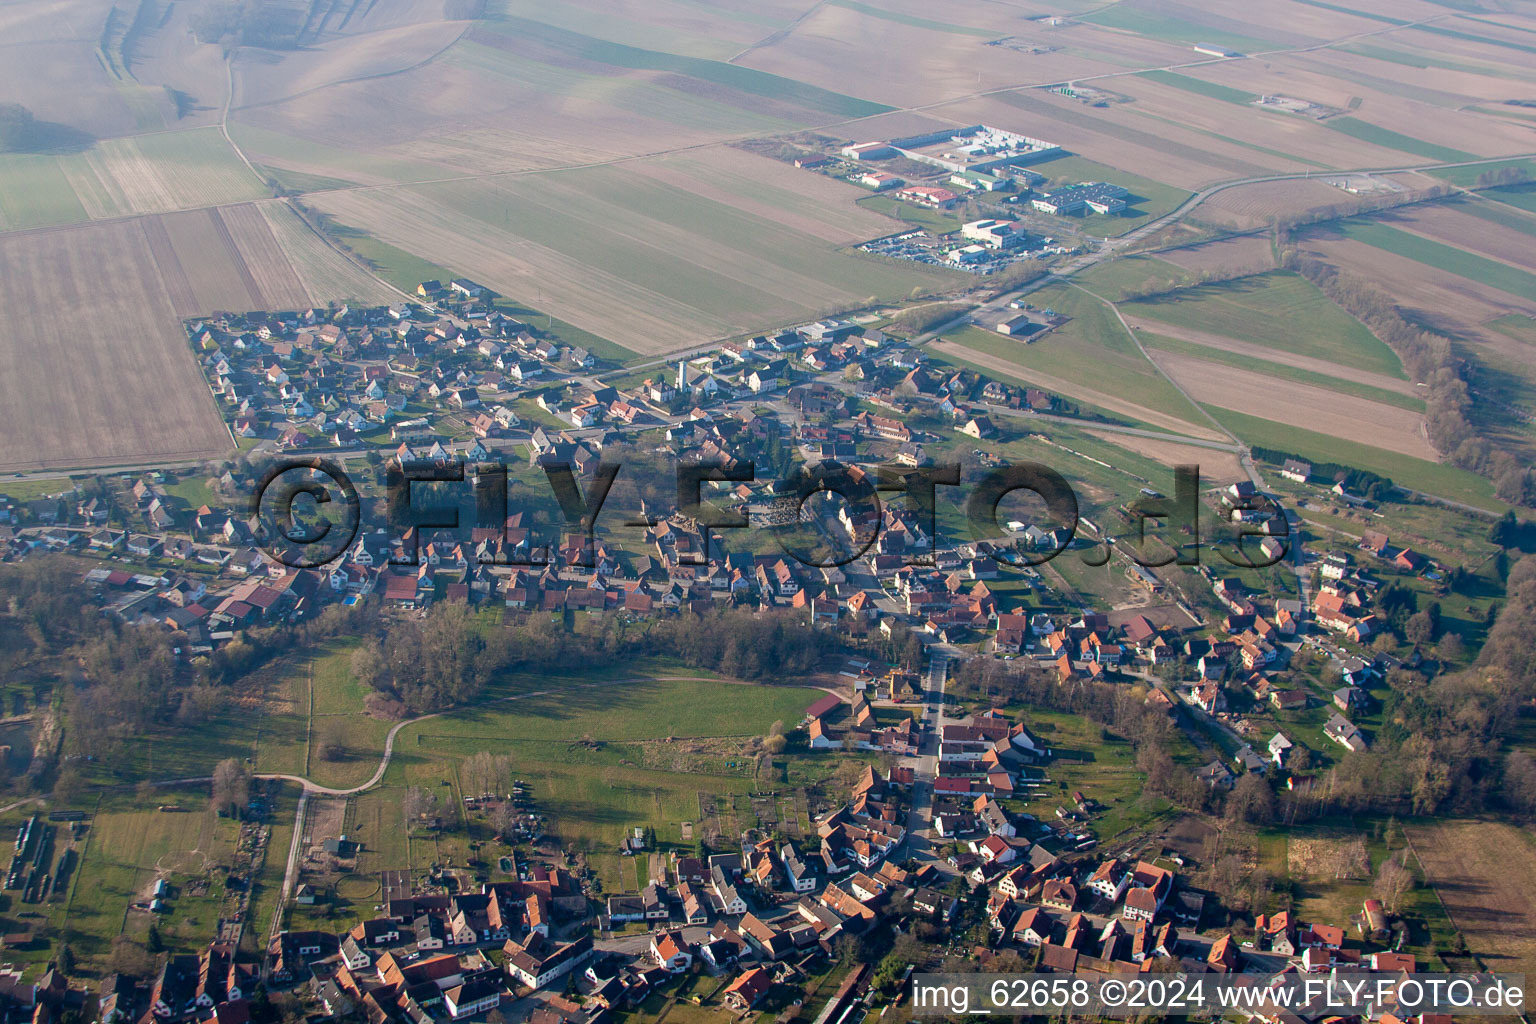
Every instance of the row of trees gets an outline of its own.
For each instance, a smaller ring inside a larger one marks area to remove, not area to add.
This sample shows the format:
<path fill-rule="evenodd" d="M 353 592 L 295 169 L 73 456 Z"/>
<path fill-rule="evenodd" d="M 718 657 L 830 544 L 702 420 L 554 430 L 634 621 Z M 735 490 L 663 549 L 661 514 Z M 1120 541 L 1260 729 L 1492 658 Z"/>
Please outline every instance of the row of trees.
<path fill-rule="evenodd" d="M 1369 283 L 1344 272 L 1330 263 L 1288 247 L 1282 253 L 1282 264 L 1306 278 L 1391 347 L 1412 375 L 1426 384 L 1426 426 L 1431 443 L 1459 467 L 1491 477 L 1499 497 L 1511 503 L 1536 506 L 1536 474 L 1513 453 L 1494 446 L 1487 438 L 1479 435 L 1470 418 L 1471 397 L 1449 338 L 1414 326 L 1401 315 L 1392 297 Z"/>

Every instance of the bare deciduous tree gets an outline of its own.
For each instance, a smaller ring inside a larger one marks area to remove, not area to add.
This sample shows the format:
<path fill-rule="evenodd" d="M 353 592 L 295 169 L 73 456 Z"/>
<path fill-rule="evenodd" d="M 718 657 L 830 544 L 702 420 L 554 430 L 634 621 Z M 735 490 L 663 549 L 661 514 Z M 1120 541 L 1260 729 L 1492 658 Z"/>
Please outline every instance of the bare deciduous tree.
<path fill-rule="evenodd" d="M 1400 851 L 1384 860 L 1378 869 L 1376 878 L 1373 884 L 1373 893 L 1382 903 L 1385 910 L 1389 913 L 1395 914 L 1403 897 L 1413 888 L 1415 881 L 1413 873 L 1404 863 L 1405 851 Z"/>
<path fill-rule="evenodd" d="M 243 810 L 248 806 L 251 777 L 248 769 L 239 759 L 229 758 L 218 763 L 213 771 L 212 794 L 212 802 L 215 807 L 221 809 L 231 807 L 237 810 Z"/>
<path fill-rule="evenodd" d="M 410 786 L 405 792 L 403 799 L 403 813 L 408 826 L 412 823 L 420 822 L 430 818 L 435 814 L 438 804 L 437 796 L 429 790 L 419 786 Z"/>

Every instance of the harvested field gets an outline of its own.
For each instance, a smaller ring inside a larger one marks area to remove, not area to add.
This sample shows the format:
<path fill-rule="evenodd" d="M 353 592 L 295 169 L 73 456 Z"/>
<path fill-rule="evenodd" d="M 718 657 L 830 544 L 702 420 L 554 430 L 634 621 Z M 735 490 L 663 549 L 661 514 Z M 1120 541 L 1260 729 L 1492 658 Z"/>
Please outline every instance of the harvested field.
<path fill-rule="evenodd" d="M 1314 118 L 1271 110 L 1249 102 L 1216 101 L 1193 90 L 1212 77 L 1206 71 L 1221 68 L 1220 64 L 1186 69 L 1178 73 L 1192 80 L 1186 88 L 1149 77 L 1129 76 L 1115 80 L 1112 88 L 1134 98 L 1136 102 L 1118 107 L 1128 117 L 1158 117 L 1250 149 L 1250 159 L 1271 164 L 1278 169 L 1348 167 L 1400 161 L 1400 156 L 1387 149 L 1376 155 L 1364 151 L 1360 141 L 1333 130 Z M 1210 81 L 1217 90 L 1234 89 L 1222 81 Z M 1234 92 L 1256 97 L 1259 93 L 1237 88 Z M 1269 91 L 1290 95 L 1284 88 Z"/>
<path fill-rule="evenodd" d="M 8 411 L 8 428 L 0 439 L 0 469 L 101 465 L 139 461 L 200 459 L 231 452 L 231 442 L 188 346 L 143 221 L 131 220 L 41 232 L 0 235 L 0 307 L 8 310 L 8 329 L 0 353 L 0 401 Z"/>
<path fill-rule="evenodd" d="M 313 302 L 350 297 L 342 293 L 318 297 L 303 284 L 258 206 L 254 204 L 243 204 L 216 211 L 220 236 L 225 241 L 227 249 L 239 255 L 246 267 L 251 281 L 265 304 L 256 308 L 301 308 Z"/>
<path fill-rule="evenodd" d="M 1151 459 L 1165 466 L 1198 465 L 1202 482 L 1223 485 L 1249 478 L 1236 454 L 1208 448 L 1087 428 L 1086 432 L 1107 442 Z"/>
<path fill-rule="evenodd" d="M 310 298 L 255 207 L 248 205 L 232 209 L 227 221 L 224 211 L 210 209 L 165 215 L 141 221 L 178 318 L 202 314 L 214 309 L 264 309 L 297 308 L 310 304 Z M 240 244 L 232 234 L 231 222 L 240 233 Z"/>
<path fill-rule="evenodd" d="M 256 207 L 266 221 L 276 243 L 289 260 L 305 291 L 316 302 L 323 303 L 335 299 L 348 299 L 366 303 L 386 303 L 398 297 L 396 293 L 359 268 L 313 232 L 285 203 L 264 203 Z"/>
<path fill-rule="evenodd" d="M 1536 873 L 1536 848 L 1529 830 L 1500 822 L 1462 820 L 1406 827 L 1413 851 L 1449 914 L 1456 929 L 1465 935 L 1469 949 L 1480 957 L 1491 971 L 1536 972 L 1536 896 L 1526 881 Z"/>
<path fill-rule="evenodd" d="M 1038 84 L 1117 72 L 1133 62 L 1175 60 L 1175 48 L 1153 41 L 1132 39 L 1092 25 L 1076 24 L 1054 27 L 1016 17 L 1012 9 L 973 3 L 961 5 L 964 11 L 945 7 L 943 20 L 947 26 L 993 27 L 997 38 L 1007 37 L 1015 46 L 989 46 L 986 35 L 939 31 L 866 10 L 877 5 L 828 5 L 820 6 L 791 32 L 744 55 L 740 61 L 756 68 L 834 89 L 847 90 L 856 82 L 860 93 L 902 106 L 915 106 L 1020 84 Z M 889 59 L 896 52 L 905 55 L 901 61 Z M 1034 47 L 1048 52 L 1028 53 Z"/>
<path fill-rule="evenodd" d="M 1132 115 L 1121 105 L 1093 109 L 1078 101 L 1038 89 L 1021 89 L 957 102 L 934 108 L 938 115 L 971 123 L 978 121 L 1056 141 L 1071 152 L 1114 168 L 1134 168 L 1137 175 L 1190 191 L 1225 179 L 1254 176 L 1281 170 L 1304 171 L 1306 165 L 1275 157 L 1159 120 Z M 1037 168 L 1050 175 L 1049 162 Z"/>
<path fill-rule="evenodd" d="M 342 222 L 436 263 L 465 273 L 501 292 L 639 353 L 660 353 L 778 323 L 807 319 L 875 297 L 884 302 L 906 297 L 913 288 L 953 280 L 953 274 L 838 252 L 827 240 L 829 230 L 849 231 L 867 223 L 876 234 L 889 229 L 884 219 L 858 209 L 836 211 L 813 234 L 800 230 L 815 207 L 821 184 L 813 175 L 798 183 L 792 169 L 743 164 L 778 181 L 778 193 L 765 193 L 748 178 L 716 180 L 717 200 L 667 182 L 680 169 L 665 160 L 651 173 L 634 165 L 394 189 L 315 194 L 313 204 Z M 762 203 L 790 208 L 790 222 L 780 222 Z"/>
<path fill-rule="evenodd" d="M 1294 179 L 1290 180 L 1246 184 L 1224 189 L 1204 201 L 1195 213 L 1197 219 L 1222 226 L 1245 229 L 1265 226 L 1276 218 L 1295 216 L 1315 209 L 1343 204 L 1353 200 L 1349 194 L 1318 179 Z"/>
<path fill-rule="evenodd" d="M 853 201 L 866 195 L 864 189 L 832 178 L 805 172 L 787 164 L 729 147 L 712 147 L 698 152 L 636 163 L 632 169 L 647 178 L 776 223 L 833 245 L 846 245 L 889 233 L 898 226 L 890 218 L 873 213 Z"/>
<path fill-rule="evenodd" d="M 82 151 L 55 155 L 7 155 L 0 158 L 0 191 L 47 195 L 46 215 L 30 221 L 7 217 L 13 227 L 50 225 L 149 213 L 168 212 L 261 198 L 266 194 L 261 183 L 239 160 L 215 128 L 106 140 Z"/>
<path fill-rule="evenodd" d="M 1329 360 L 1279 350 L 1263 345 L 1184 327 L 1179 327 L 1144 317 L 1127 315 L 1126 320 L 1134 327 L 1177 340 L 1264 361 L 1277 361 L 1301 370 L 1326 375 L 1337 379 L 1416 397 L 1419 392 L 1409 380 L 1347 366 Z M 1142 338 L 1149 347 L 1157 346 L 1157 338 Z"/>
<path fill-rule="evenodd" d="M 1250 415 L 1431 461 L 1439 457 L 1424 437 L 1422 416 L 1409 410 L 1370 401 L 1343 398 L 1339 393 L 1290 381 L 1283 389 L 1277 388 L 1271 376 L 1175 353 L 1163 352 L 1156 356 L 1157 363 L 1200 403 L 1244 411 Z"/>
<path fill-rule="evenodd" d="M 1433 239 L 1460 249 L 1479 253 L 1499 261 L 1528 270 L 1536 271 L 1536 245 L 1529 234 L 1504 225 L 1473 216 L 1451 204 L 1421 204 L 1377 217 L 1383 223 Z M 1532 302 L 1536 305 L 1536 294 L 1532 294 Z"/>
<path fill-rule="evenodd" d="M 1478 282 L 1450 274 L 1422 262 L 1392 253 L 1366 243 L 1343 237 L 1331 230 L 1319 229 L 1310 233 L 1303 242 L 1305 249 L 1373 282 L 1398 298 L 1401 306 L 1431 324 L 1443 324 L 1454 335 L 1458 325 L 1475 324 L 1514 312 L 1530 312 L 1531 304 L 1509 293 Z"/>
<path fill-rule="evenodd" d="M 1255 273 L 1274 268 L 1274 254 L 1268 236 L 1262 233 L 1235 237 L 1188 247 L 1158 252 L 1156 257 L 1195 273 Z"/>
<path fill-rule="evenodd" d="M 1346 879 L 1361 879 L 1370 877 L 1370 858 L 1362 837 L 1309 837 L 1293 836 L 1288 839 L 1286 850 L 1289 873 L 1295 879 L 1312 879 L 1330 882 Z"/>

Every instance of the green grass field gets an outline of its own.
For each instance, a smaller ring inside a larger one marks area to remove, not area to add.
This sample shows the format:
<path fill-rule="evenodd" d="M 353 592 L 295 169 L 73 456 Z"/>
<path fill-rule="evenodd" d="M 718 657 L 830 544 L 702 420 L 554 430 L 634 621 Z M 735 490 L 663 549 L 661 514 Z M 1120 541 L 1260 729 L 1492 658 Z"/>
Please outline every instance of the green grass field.
<path fill-rule="evenodd" d="M 1015 805 L 1043 821 L 1053 820 L 1056 806 L 1070 806 L 1070 793 L 1079 790 L 1103 806 L 1091 816 L 1089 827 L 1103 843 L 1128 832 L 1149 828 L 1176 812 L 1166 800 L 1144 794 L 1145 776 L 1137 770 L 1131 744 L 1122 737 L 1105 734 L 1097 724 L 1070 714 L 1026 708 L 1022 712 L 1030 728 L 1056 753 L 1049 771 L 1051 784 L 1022 792 Z M 1178 732 L 1169 752 L 1179 762 L 1191 765 L 1198 763 L 1195 748 Z"/>
<path fill-rule="evenodd" d="M 79 198 L 60 168 L 58 157 L 40 154 L 7 154 L 0 157 L 0 214 L 4 227 L 11 229 L 43 227 L 80 222 L 88 218 Z"/>
<path fill-rule="evenodd" d="M 215 127 L 103 140 L 85 150 L 57 155 L 17 154 L 0 155 L 0 214 L 7 228 L 41 227 L 83 222 L 90 219 L 192 208 L 259 198 L 267 194 L 261 182 L 239 160 Z"/>
<path fill-rule="evenodd" d="M 1281 353 L 1290 352 L 1397 377 L 1404 377 L 1400 362 L 1388 347 L 1303 278 L 1288 272 L 1276 271 L 1191 289 L 1168 296 L 1126 303 L 1121 308 L 1129 315 L 1266 345 Z"/>
<path fill-rule="evenodd" d="M 1149 332 L 1140 332 L 1140 339 L 1148 348 L 1192 356 L 1242 369 L 1255 370 L 1279 378 L 1330 390 L 1347 395 L 1421 412 L 1425 409 L 1425 402 L 1417 397 L 1291 366 L 1281 362 L 1255 359 L 1249 356 L 1184 341 Z"/>
<path fill-rule="evenodd" d="M 946 339 L 1019 366 L 1021 379 L 1030 380 L 1030 370 L 1071 381 L 1087 389 L 1114 394 L 1144 408 L 1198 424 L 1203 420 L 1196 409 L 1137 352 L 1120 350 L 1112 339 L 1111 329 L 1123 333 L 1110 315 L 1108 326 L 1093 322 L 1091 313 L 1088 321 L 1079 326 L 1077 320 L 1026 346 L 988 330 L 971 326 L 947 335 Z"/>
<path fill-rule="evenodd" d="M 985 376 L 1006 382 L 1032 386 L 1033 382 L 1025 368 L 1021 366 L 1011 372 L 984 365 L 976 361 L 957 354 L 953 350 L 940 353 L 934 351 L 929 357 L 931 363 L 938 368 L 968 369 Z M 1132 426 L 1154 428 L 1153 424 L 1121 412 L 1113 412 L 1093 404 L 1073 398 L 1073 402 L 1086 413 L 1104 417 L 1106 421 Z"/>
<path fill-rule="evenodd" d="M 918 28 L 946 33 L 991 38 L 999 34 L 983 28 L 977 28 L 917 17 L 883 9 L 853 0 L 829 0 L 833 5 L 857 11 L 866 15 Z"/>
<path fill-rule="evenodd" d="M 368 806 L 376 824 L 364 833 L 398 826 L 400 787 L 457 778 L 457 762 L 484 749 L 511 757 L 518 777 L 530 782 L 541 811 L 551 816 L 562 845 L 584 851 L 608 888 L 633 888 L 633 874 L 626 877 L 616 847 L 629 826 L 651 824 L 663 842 L 681 842 L 680 821 L 700 822 L 700 792 L 734 800 L 738 818 L 746 813 L 746 794 L 756 788 L 751 757 L 732 753 L 746 738 L 764 735 L 775 720 L 792 728 L 821 691 L 791 686 L 739 686 L 685 671 L 688 678 L 623 678 L 624 666 L 613 666 L 621 681 L 583 686 L 579 680 L 549 680 L 553 692 L 458 712 L 405 727 L 396 742 L 396 755 L 381 791 L 356 798 L 360 814 Z M 436 854 L 467 857 L 469 852 L 454 853 L 465 837 L 413 835 L 408 856 L 415 865 Z M 390 855 L 399 861 L 403 851 L 392 846 Z M 583 736 L 600 741 L 595 747 L 582 742 Z"/>
<path fill-rule="evenodd" d="M 1511 314 L 1492 320 L 1485 325 L 1518 340 L 1531 342 L 1536 345 L 1536 318 L 1523 314 Z"/>
<path fill-rule="evenodd" d="M 1261 98 L 1256 94 L 1170 71 L 1158 70 L 1141 72 L 1141 77 L 1211 98 L 1242 105 L 1249 105 Z"/>
<path fill-rule="evenodd" d="M 1511 204 L 1501 201 L 1478 200 L 1456 202 L 1455 206 L 1458 210 L 1487 221 L 1536 237 L 1536 213 L 1529 213 Z"/>
<path fill-rule="evenodd" d="M 316 165 L 332 169 L 340 175 L 355 175 L 365 181 L 385 180 L 399 182 L 419 181 L 443 177 L 444 167 L 421 160 L 383 157 L 375 153 L 353 151 L 318 141 L 285 134 L 240 123 L 237 115 L 229 125 L 231 136 L 256 164 L 273 167 L 268 161 Z"/>
<path fill-rule="evenodd" d="M 1536 162 L 1522 157 L 1508 160 L 1491 163 L 1439 169 L 1431 172 L 1435 176 L 1458 186 L 1469 187 L 1475 185 L 1479 177 L 1485 174 L 1494 173 L 1511 168 L 1536 175 Z"/>
<path fill-rule="evenodd" d="M 55 940 L 63 936 L 86 971 L 101 972 L 119 934 L 142 943 L 153 922 L 167 949 L 187 953 L 207 944 L 214 931 L 225 897 L 222 868 L 235 863 L 238 824 L 209 810 L 206 789 L 160 788 L 146 805 L 126 790 L 73 800 L 72 805 L 88 813 L 75 839 L 70 824 L 56 825 L 54 857 L 71 846 L 78 860 L 67 888 L 50 902 L 25 904 L 14 894 L 3 908 L 8 926 L 27 927 Z M 30 949 L 7 949 L 5 957 L 35 976 L 57 952 L 49 943 Z M 167 912 L 130 911 L 129 903 L 146 899 L 156 878 L 164 878 L 172 886 Z M 10 836 L 33 808 L 22 808 L 5 814 L 0 822 Z M 182 812 L 159 812 L 155 806 L 161 803 L 184 807 Z"/>
<path fill-rule="evenodd" d="M 358 183 L 344 179 L 261 165 L 256 165 L 259 173 L 289 192 L 302 193 L 332 189 L 356 187 Z"/>
<path fill-rule="evenodd" d="M 515 88 L 533 88 L 544 94 L 566 97 L 573 102 L 603 103 L 625 113 L 690 129 L 715 133 L 750 132 L 767 134 L 803 127 L 811 115 L 797 115 L 794 109 L 755 110 L 727 101 L 718 86 L 703 91 L 704 95 L 644 76 L 617 78 L 592 67 L 544 60 L 488 44 L 497 38 L 492 34 L 487 41 L 461 40 L 442 58 L 447 64 L 473 71 L 497 84 Z M 521 26 L 540 23 L 517 18 L 507 22 L 485 22 L 486 29 L 522 40 Z M 693 60 L 697 58 L 677 56 L 677 60 Z M 565 32 L 551 27 L 548 31 Z"/>
<path fill-rule="evenodd" d="M 838 251 L 826 242 L 748 210 L 613 167 L 593 167 L 563 173 L 411 187 L 454 223 L 475 224 L 488 239 L 506 239 L 508 245 L 539 245 L 599 275 L 612 275 L 673 311 L 680 307 L 695 312 L 696 320 L 678 323 L 678 330 L 702 330 L 728 336 L 743 327 L 801 317 L 816 308 L 874 297 L 878 301 L 905 300 L 915 286 L 932 287 L 957 280 L 959 273 Z M 736 253 L 730 260 L 702 257 L 700 253 Z"/>
<path fill-rule="evenodd" d="M 1430 22 L 1419 26 L 1425 31 L 1446 37 L 1479 44 L 1485 46 L 1493 46 L 1517 51 L 1523 54 L 1536 54 L 1536 46 L 1480 34 L 1465 32 L 1436 23 Z M 1469 3 L 1464 9 L 1480 11 L 1484 10 L 1480 4 L 1473 8 Z M 1527 57 L 1521 61 L 1528 66 L 1530 62 Z"/>
<path fill-rule="evenodd" d="M 383 280 L 413 295 L 418 284 L 430 280 L 446 280 L 459 276 L 454 272 L 381 240 L 365 231 L 345 225 L 333 225 L 331 231 L 334 239 L 367 263 Z M 599 359 L 622 363 L 640 358 L 635 353 L 614 342 L 510 299 L 496 299 L 496 305 L 507 314 L 524 320 L 541 331 L 546 331 L 565 345 L 585 347 Z"/>
<path fill-rule="evenodd" d="M 1325 2 L 1321 0 L 1298 0 L 1296 1 L 1314 7 L 1351 15 L 1388 24 L 1399 25 L 1406 25 L 1410 22 L 1388 16 Z"/>
<path fill-rule="evenodd" d="M 1440 145 L 1390 130 L 1353 117 L 1336 117 L 1323 122 L 1325 126 L 1365 142 L 1421 157 L 1429 161 L 1446 163 L 1476 160 L 1479 155 Z"/>
<path fill-rule="evenodd" d="M 223 895 L 222 883 L 212 882 L 206 895 L 193 895 L 185 891 L 193 881 L 206 877 L 208 867 L 232 862 L 238 829 L 235 821 L 219 818 L 208 808 L 205 792 L 159 793 L 160 799 L 189 808 L 183 813 L 161 813 L 153 807 L 125 807 L 99 811 L 93 819 L 90 849 L 82 864 L 79 881 L 69 907 L 69 928 L 85 935 L 108 938 L 108 949 L 88 945 L 87 952 L 98 956 L 110 951 L 110 937 L 120 932 L 139 939 L 148 931 L 151 914 L 128 911 L 128 903 L 145 898 L 157 877 L 164 877 L 174 887 L 169 912 L 154 920 L 166 944 L 183 949 L 195 949 L 212 935 Z"/>
<path fill-rule="evenodd" d="M 1164 285 L 1168 283 L 1183 284 L 1192 280 L 1191 275 L 1183 268 L 1152 255 L 1136 255 L 1102 262 L 1074 276 L 1073 280 L 1094 293 L 1112 301 L 1121 301 L 1129 290 Z"/>
<path fill-rule="evenodd" d="M 1402 486 L 1437 496 L 1502 513 L 1508 506 L 1494 497 L 1491 482 L 1468 471 L 1277 423 L 1236 411 L 1210 406 L 1209 411 L 1222 423 L 1249 444 L 1291 452 L 1299 456 L 1321 462 L 1333 462 L 1373 471 L 1389 477 Z"/>
<path fill-rule="evenodd" d="M 1170 43 L 1192 46 L 1198 43 L 1209 43 L 1242 52 L 1249 52 L 1273 49 L 1280 44 L 1276 41 L 1217 29 L 1117 3 L 1105 6 L 1088 14 L 1077 16 L 1080 20 Z"/>
<path fill-rule="evenodd" d="M 1536 183 L 1495 188 L 1486 190 L 1483 194 L 1487 197 L 1529 213 L 1536 214 Z"/>
<path fill-rule="evenodd" d="M 511 757 L 517 777 L 530 782 L 540 810 L 550 816 L 562 846 L 585 853 L 607 888 L 635 888 L 634 868 L 615 854 L 619 839 L 632 825 L 653 825 L 664 842 L 681 842 L 680 821 L 704 824 L 700 794 L 716 806 L 714 825 L 726 835 L 759 824 L 749 794 L 768 784 L 812 785 L 839 764 L 840 754 L 777 761 L 771 778 L 757 778 L 757 764 L 745 745 L 778 721 L 791 730 L 822 691 L 798 686 L 743 685 L 659 661 L 553 676 L 511 676 L 494 682 L 483 704 L 408 725 L 402 732 L 381 785 L 345 800 L 343 828 L 365 845 L 358 871 L 365 876 L 386 868 L 424 869 L 430 863 L 465 865 L 477 857 L 471 844 L 490 838 L 489 825 L 463 810 L 459 764 L 481 750 Z M 106 791 L 70 901 L 42 907 L 53 928 L 67 928 L 79 955 L 104 959 L 119 932 L 142 941 L 150 918 L 124 910 L 160 872 L 176 884 L 213 876 L 207 894 L 173 899 L 173 911 L 156 922 L 171 947 L 193 949 L 211 937 L 224 892 L 216 866 L 231 863 L 236 827 L 207 809 L 206 787 L 157 790 L 147 804 L 122 785 Z M 373 775 L 388 725 L 359 714 L 364 691 L 347 670 L 352 644 L 338 641 L 313 659 L 296 657 L 265 672 L 271 679 L 265 713 L 242 709 L 186 738 L 147 737 L 138 745 L 149 749 L 95 770 L 93 781 L 110 782 L 205 771 L 220 757 L 252 755 L 254 770 L 303 772 L 304 738 L 311 711 L 317 724 L 343 720 L 356 755 L 336 765 L 311 760 L 309 775 L 322 783 L 342 785 Z M 285 784 L 271 813 L 272 834 L 265 868 L 256 879 L 254 925 L 262 935 L 270 921 L 292 833 L 298 788 Z M 441 833 L 403 827 L 402 796 L 411 784 L 432 788 L 447 828 Z M 238 729 L 246 738 L 236 743 L 210 742 L 209 735 Z M 156 812 L 161 802 L 184 806 L 182 813 Z"/>
<path fill-rule="evenodd" d="M 804 108 L 810 113 L 843 118 L 867 117 L 893 109 L 888 106 L 740 65 L 692 57 L 613 42 L 529 19 L 508 15 L 497 20 L 498 27 L 523 39 L 537 42 L 562 54 L 619 68 L 683 75 L 701 83 L 723 87 L 754 96 L 791 103 Z"/>
<path fill-rule="evenodd" d="M 1488 62 L 1460 61 L 1448 59 L 1436 53 L 1428 53 L 1420 49 L 1409 50 L 1375 45 L 1357 41 L 1349 41 L 1333 47 L 1342 52 L 1353 53 L 1394 64 L 1422 69 L 1436 68 L 1480 75 L 1510 75 L 1513 71 L 1513 65 Z"/>
<path fill-rule="evenodd" d="M 1536 296 L 1536 274 L 1374 221 L 1350 220 L 1338 223 L 1337 228 L 1347 237 L 1460 277 L 1479 282 L 1524 298 Z"/>
<path fill-rule="evenodd" d="M 759 29 L 757 37 L 786 26 L 789 17 L 779 12 L 742 9 L 711 11 L 712 16 L 720 19 L 720 31 L 694 32 L 684 30 L 679 23 L 661 24 L 623 15 L 613 8 L 603 7 L 599 17 L 592 6 L 577 4 L 552 5 L 533 0 L 492 0 L 487 5 L 487 18 L 498 19 L 509 16 L 522 17 L 616 42 L 700 58 L 727 60 L 743 45 L 729 33 L 733 30 L 725 22 L 735 21 Z"/>
<path fill-rule="evenodd" d="M 895 199 L 889 196 L 876 195 L 857 199 L 859 205 L 870 210 L 927 230 L 936 234 L 947 234 L 959 230 L 961 223 L 959 218 L 951 214 Z"/>

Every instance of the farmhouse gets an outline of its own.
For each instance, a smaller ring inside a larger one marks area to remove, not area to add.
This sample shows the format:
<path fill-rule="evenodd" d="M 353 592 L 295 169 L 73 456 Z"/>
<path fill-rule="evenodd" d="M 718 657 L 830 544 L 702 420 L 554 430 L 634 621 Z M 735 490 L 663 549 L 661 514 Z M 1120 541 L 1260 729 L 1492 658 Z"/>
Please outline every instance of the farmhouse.
<path fill-rule="evenodd" d="M 1294 459 L 1286 459 L 1280 471 L 1281 477 L 1296 483 L 1307 483 L 1312 474 L 1312 468 L 1309 463 Z"/>

